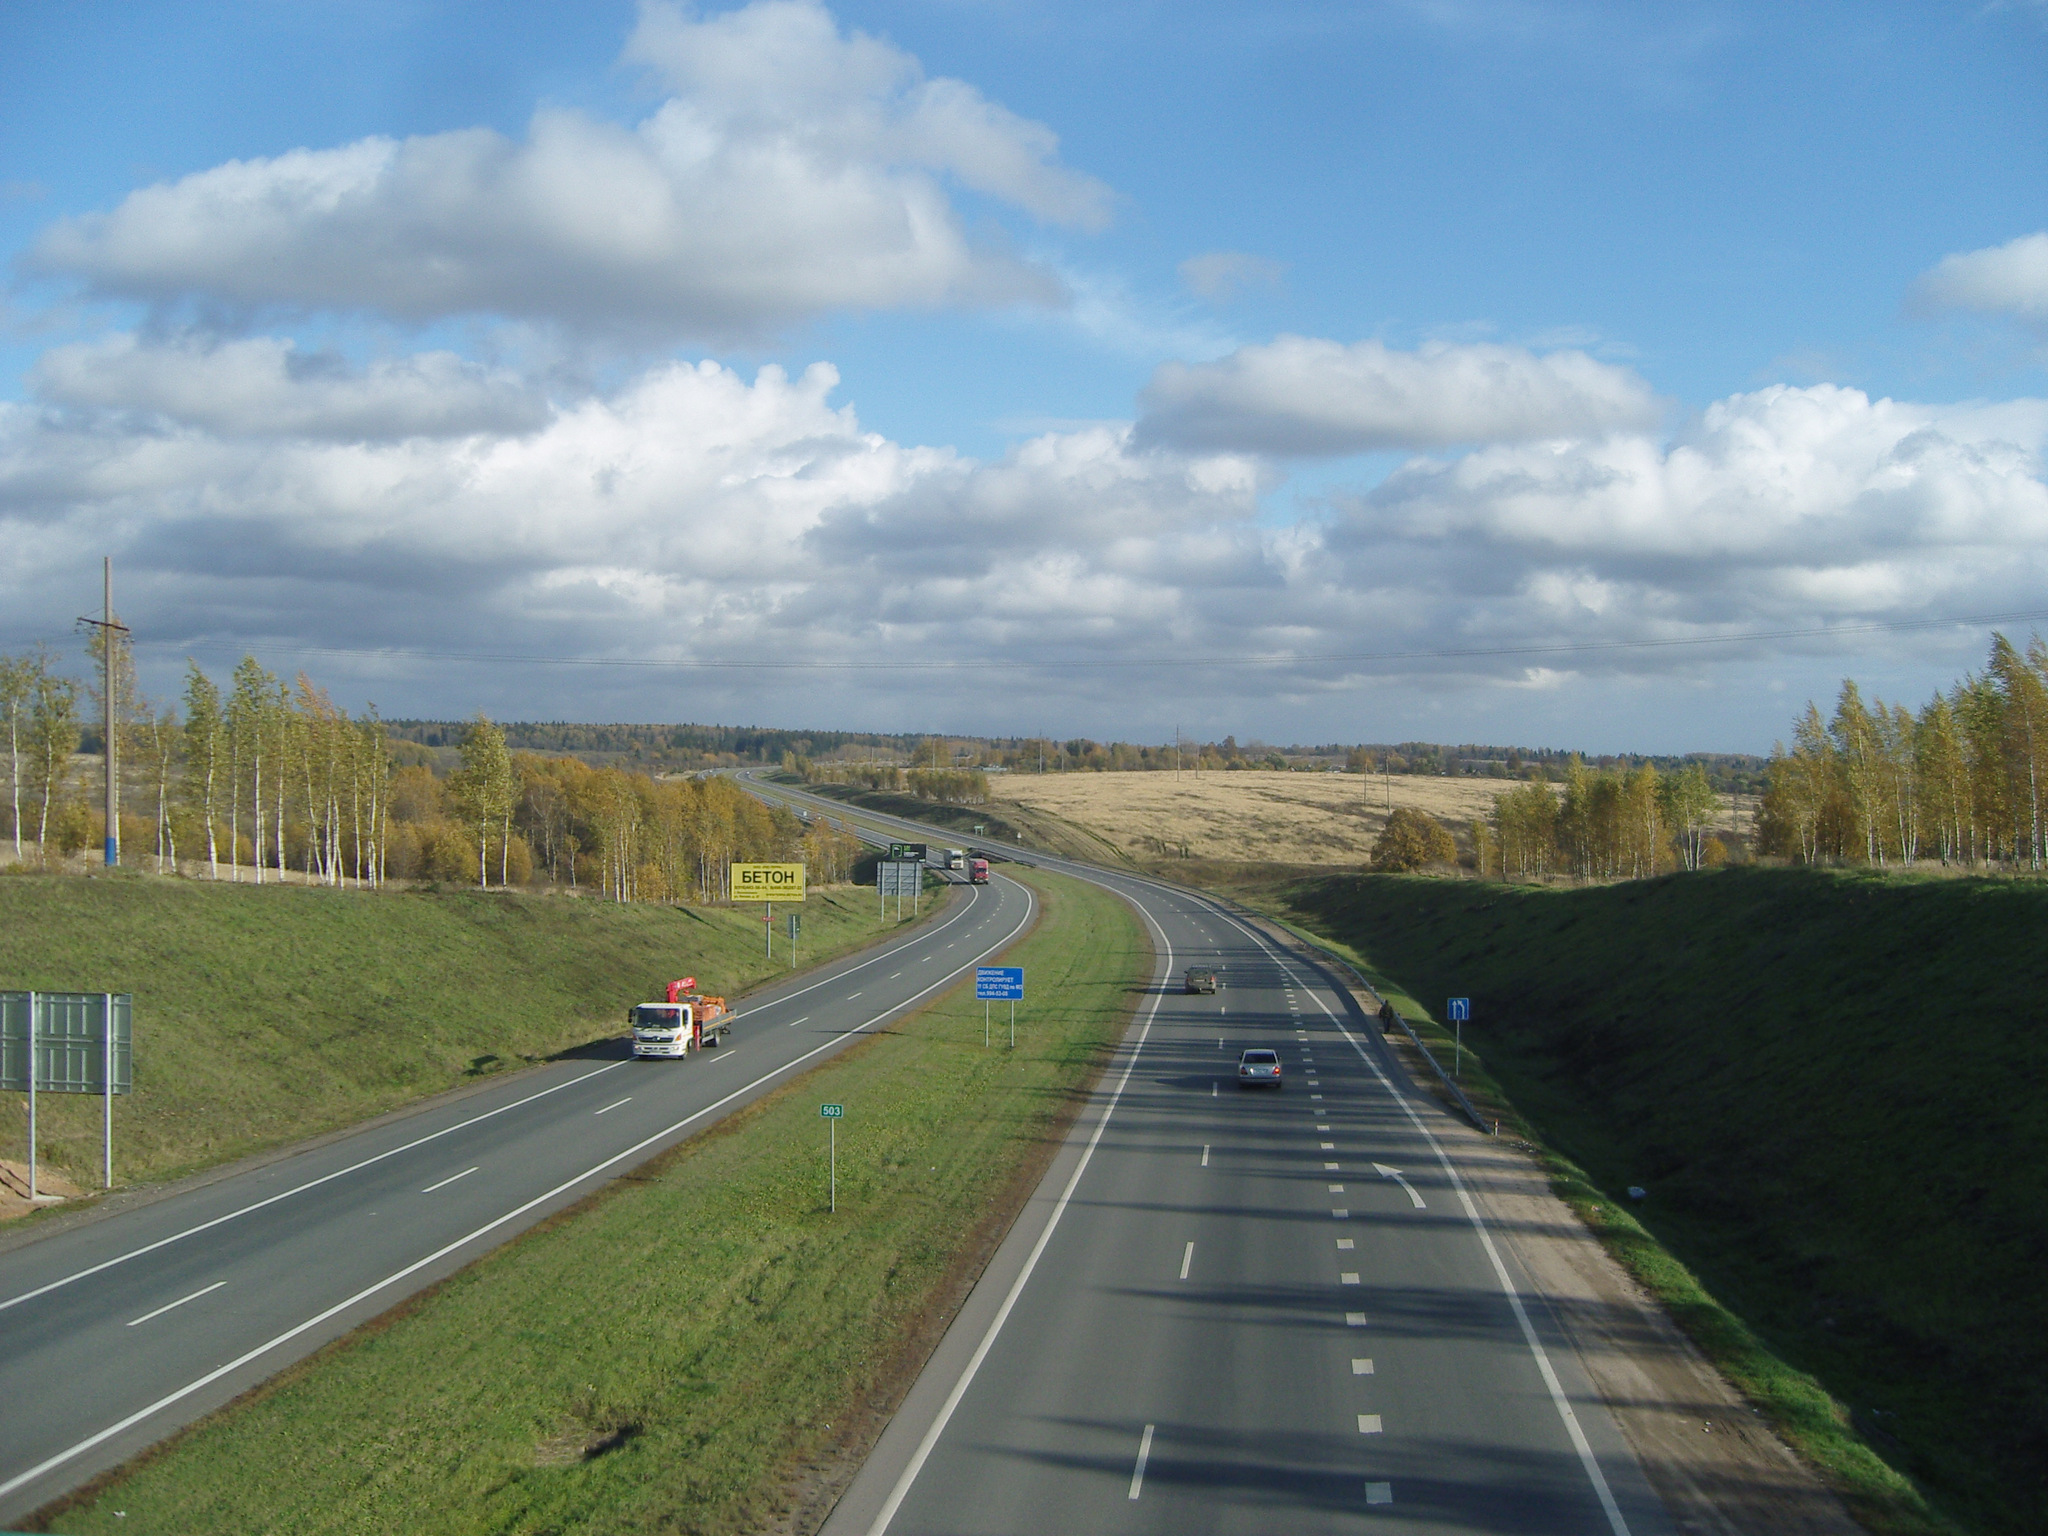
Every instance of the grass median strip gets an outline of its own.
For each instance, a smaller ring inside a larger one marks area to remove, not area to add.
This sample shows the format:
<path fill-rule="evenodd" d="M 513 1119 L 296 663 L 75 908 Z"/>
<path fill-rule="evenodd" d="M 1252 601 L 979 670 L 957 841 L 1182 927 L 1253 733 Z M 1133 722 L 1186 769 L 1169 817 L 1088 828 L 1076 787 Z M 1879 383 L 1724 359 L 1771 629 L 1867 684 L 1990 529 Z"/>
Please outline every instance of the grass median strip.
<path fill-rule="evenodd" d="M 1078 883 L 1031 873 L 1045 904 L 1038 928 L 1005 958 L 1032 975 L 1015 1051 L 982 1047 L 981 1013 L 966 986 L 657 1161 L 295 1370 L 49 1518 L 44 1528 L 67 1532 L 726 1532 L 809 1529 L 854 1466 L 1035 1178 L 1061 1124 L 1126 1019 L 1151 960 L 1137 921 L 1114 896 Z M 818 1102 L 840 1102 L 837 1216 L 826 1213 L 826 1140 Z"/>

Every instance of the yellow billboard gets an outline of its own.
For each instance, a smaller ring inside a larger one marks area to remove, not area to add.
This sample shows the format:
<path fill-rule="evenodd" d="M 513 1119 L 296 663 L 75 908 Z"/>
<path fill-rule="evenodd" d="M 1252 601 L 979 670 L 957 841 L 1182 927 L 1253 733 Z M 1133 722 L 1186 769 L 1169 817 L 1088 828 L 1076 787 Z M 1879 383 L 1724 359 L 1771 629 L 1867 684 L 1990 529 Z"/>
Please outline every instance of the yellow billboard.
<path fill-rule="evenodd" d="M 732 901 L 803 901 L 805 897 L 805 866 L 800 863 L 733 863 L 730 867 L 730 891 Z"/>

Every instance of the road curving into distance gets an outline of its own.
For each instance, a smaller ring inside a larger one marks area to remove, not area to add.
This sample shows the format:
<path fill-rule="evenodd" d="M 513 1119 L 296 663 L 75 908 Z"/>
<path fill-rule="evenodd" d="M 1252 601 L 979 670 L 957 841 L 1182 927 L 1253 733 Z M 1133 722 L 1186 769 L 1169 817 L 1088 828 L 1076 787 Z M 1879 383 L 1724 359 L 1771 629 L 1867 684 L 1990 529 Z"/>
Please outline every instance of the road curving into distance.
<path fill-rule="evenodd" d="M 1000 877 L 988 886 L 954 889 L 949 907 L 901 937 L 742 998 L 727 1045 L 683 1060 L 633 1060 L 620 1040 L 117 1215 L 80 1223 L 0 1253 L 0 1526 L 20 1518 L 216 1408 L 280 1370 L 833 1054 L 859 1036 L 947 990 L 1026 931 L 1036 908 L 1028 887 Z"/>
<path fill-rule="evenodd" d="M 1353 997 L 1318 967 L 1195 891 L 1031 852 L 1029 863 L 1117 890 L 1143 915 L 1159 958 L 1151 986 L 1099 1087 L 1047 1176 L 826 1526 L 824 1536 L 1014 1536 L 1019 1533 L 1511 1532 L 1667 1536 L 1673 1527 L 1550 1311 L 1457 1169 L 1443 1109 L 1415 1088 Z M 755 792 L 877 836 L 957 843 L 959 836 L 743 776 Z M 1233 1068 L 1246 1045 L 1276 1048 L 1285 1066 L 1281 1091 L 1240 1091 Z M 1215 996 L 1181 992 L 1180 971 L 1195 963 L 1217 966 L 1225 983 Z"/>

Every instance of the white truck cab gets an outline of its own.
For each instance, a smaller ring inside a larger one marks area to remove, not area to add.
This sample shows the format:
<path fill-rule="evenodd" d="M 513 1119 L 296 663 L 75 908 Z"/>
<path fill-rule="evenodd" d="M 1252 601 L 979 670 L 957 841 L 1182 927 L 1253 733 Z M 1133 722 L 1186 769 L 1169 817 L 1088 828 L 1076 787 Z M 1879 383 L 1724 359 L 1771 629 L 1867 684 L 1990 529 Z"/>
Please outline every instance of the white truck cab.
<path fill-rule="evenodd" d="M 697 1004 L 679 1002 L 637 1004 L 628 1019 L 632 1027 L 633 1054 L 637 1057 L 682 1057 L 694 1049 L 715 1047 L 727 1032 L 728 1026 L 722 1016 L 708 1021 L 699 1017 Z"/>

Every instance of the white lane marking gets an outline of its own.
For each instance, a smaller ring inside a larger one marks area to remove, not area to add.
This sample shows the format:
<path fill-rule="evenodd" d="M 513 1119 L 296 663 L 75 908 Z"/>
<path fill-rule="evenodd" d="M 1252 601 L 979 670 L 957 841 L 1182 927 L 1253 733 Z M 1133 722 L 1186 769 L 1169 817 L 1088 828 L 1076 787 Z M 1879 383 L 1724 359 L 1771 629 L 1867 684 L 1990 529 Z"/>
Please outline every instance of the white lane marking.
<path fill-rule="evenodd" d="M 852 1000 L 859 997 L 863 994 L 859 992 L 849 994 L 847 1000 Z"/>
<path fill-rule="evenodd" d="M 810 1016 L 806 1015 L 796 1020 L 790 1021 L 789 1028 L 809 1021 Z M 949 945 L 948 948 L 953 947 Z"/>
<path fill-rule="evenodd" d="M 615 1062 L 562 1082 L 312 1180 L 93 1265 L 0 1302 L 1 1312 L 67 1285 L 320 1186 L 564 1090 L 629 1063 Z M 890 957 L 886 952 L 774 1000 L 770 1007 L 848 978 L 852 973 Z M 927 942 L 977 909 L 979 892 L 975 899 L 930 932 L 907 939 L 905 943 Z M 1026 917 L 1036 905 L 1027 892 Z"/>
<path fill-rule="evenodd" d="M 1218 1042 L 1218 1048 L 1220 1049 L 1224 1048 L 1225 1041 L 1223 1037 L 1219 1037 Z"/>
<path fill-rule="evenodd" d="M 1483 1247 L 1569 1438 L 1607 1518 L 1613 1536 L 1630 1536 L 1630 1529 L 1547 1354 L 1536 1333 L 1521 1295 L 1509 1274 L 1482 1216 L 1445 1150 L 1405 1096 L 1398 1092 L 1379 1064 L 1345 1022 L 1316 994 L 1312 994 L 1319 1008 L 1344 1037 L 1435 1154 Z M 1280 959 L 1258 934 L 1233 917 L 1232 923 L 1267 954 Z M 1374 1484 L 1369 1489 L 1387 1489 L 1391 1486 Z"/>
<path fill-rule="evenodd" d="M 20 1473 L 0 1483 L 0 1498 L 5 1498 L 19 1488 L 141 1423 L 297 1337 L 420 1271 L 469 1244 L 613 1167 L 627 1161 L 698 1120 L 714 1114 L 748 1093 L 799 1066 L 822 1053 L 842 1046 L 847 1038 L 864 1032 L 964 974 L 975 963 L 971 961 L 929 985 L 908 999 L 887 1009 L 852 1029 L 775 1068 L 699 1110 L 562 1182 L 551 1189 L 374 1283 L 209 1372 Z M 982 952 L 987 954 L 1024 929 L 1035 910 L 1035 897 L 1028 887 L 1023 887 L 1026 899 L 1024 916 L 1010 933 Z M 1135 1061 L 1135 1053 L 1133 1061 L 1126 1069 L 1122 1082 L 1127 1083 Z M 588 1077 L 613 1068 L 607 1067 L 583 1076 Z M 96 1267 L 103 1269 L 120 1260 L 113 1260 Z M 65 1282 L 59 1281 L 42 1289 L 49 1290 Z M 152 1248 L 175 1239 L 164 1239 Z M 1102 1134 L 1098 1126 L 1096 1140 Z M 223 1217 L 208 1226 L 229 1218 Z M 93 1272 L 81 1270 L 80 1275 Z M 543 1090 L 552 1093 L 558 1089 Z"/>
<path fill-rule="evenodd" d="M 594 1115 L 601 1115 L 632 1101 L 632 1096 L 628 1096 L 593 1112 Z"/>
<path fill-rule="evenodd" d="M 1325 1141 L 1319 1143 L 1319 1150 L 1334 1150 L 1334 1142 Z"/>
<path fill-rule="evenodd" d="M 1373 1359 L 1354 1357 L 1351 1362 L 1352 1374 L 1357 1375 L 1375 1375 Z"/>
<path fill-rule="evenodd" d="M 1341 1193 L 1345 1192 L 1345 1187 L 1342 1183 L 1328 1185 L 1326 1190 L 1330 1193 Z"/>
<path fill-rule="evenodd" d="M 1367 1315 L 1363 1312 L 1346 1312 L 1346 1326 L 1362 1328 L 1367 1326 Z"/>
<path fill-rule="evenodd" d="M 1213 1081 L 1212 1082 L 1212 1096 L 1218 1096 L 1219 1088 L 1219 1084 Z"/>
<path fill-rule="evenodd" d="M 1332 1127 L 1328 1124 L 1324 1124 L 1318 1123 L 1315 1128 L 1318 1132 L 1329 1132 Z"/>
<path fill-rule="evenodd" d="M 1340 1277 L 1340 1284 L 1348 1286 L 1356 1286 L 1361 1284 L 1360 1272 L 1341 1272 Z"/>
<path fill-rule="evenodd" d="M 423 1189 L 421 1193 L 432 1193 L 479 1170 L 477 1166 L 473 1166 L 456 1174 L 443 1179 Z"/>
<path fill-rule="evenodd" d="M 1195 1245 L 1193 1241 L 1188 1241 L 1185 1246 L 1183 1258 L 1179 1274 L 1180 1280 L 1186 1280 L 1189 1275 Z"/>
<path fill-rule="evenodd" d="M 1155 1425 L 1148 1423 L 1144 1428 L 1128 1493 L 1129 1500 L 1136 1500 L 1140 1498 L 1144 1474 L 1155 1431 Z"/>
<path fill-rule="evenodd" d="M 887 979 L 897 979 L 904 973 L 899 972 L 897 973 L 892 973 Z"/>
<path fill-rule="evenodd" d="M 1374 1414 L 1357 1414 L 1358 1430 L 1359 1434 L 1377 1434 L 1382 1433 L 1382 1419 L 1380 1415 Z"/>
<path fill-rule="evenodd" d="M 1090 1163 L 1141 1056 L 1158 1011 L 1163 991 L 1154 991 L 1142 1029 L 1117 1084 L 1075 1168 L 1026 1261 L 981 1340 L 871 1526 L 867 1536 L 883 1536 L 995 1342 L 1040 1259 Z M 1161 981 L 1173 973 L 1175 952 L 1163 929 L 1142 907 L 1138 907 L 1165 949 Z"/>
<path fill-rule="evenodd" d="M 1426 1209 L 1424 1199 L 1405 1178 L 1400 1170 L 1376 1163 L 1372 1167 L 1385 1179 L 1396 1181 L 1407 1193 L 1415 1209 Z"/>
<path fill-rule="evenodd" d="M 1209 1163 L 1210 1148 L 1209 1144 L 1204 1144 L 1202 1153 L 1201 1166 L 1206 1168 Z"/>
<path fill-rule="evenodd" d="M 1350 1213 L 1348 1208 L 1332 1208 L 1331 1214 L 1333 1218 L 1341 1220 L 1348 1219 Z"/>
<path fill-rule="evenodd" d="M 1325 1096 L 1319 1093 L 1315 1093 L 1310 1096 L 1313 1101 L 1320 1101 Z"/>
<path fill-rule="evenodd" d="M 1348 1251 L 1355 1249 L 1355 1240 L 1350 1238 L 1341 1238 L 1336 1240 L 1336 1245 L 1339 1250 Z"/>
<path fill-rule="evenodd" d="M 1333 1161 L 1325 1161 L 1322 1168 L 1327 1172 L 1334 1171 L 1340 1171 L 1340 1163 Z"/>
<path fill-rule="evenodd" d="M 1366 1485 L 1366 1501 L 1368 1505 L 1392 1504 L 1393 1500 L 1391 1483 L 1383 1481 L 1369 1481 Z"/>
<path fill-rule="evenodd" d="M 370 1166 L 625 1065 L 623 1061 L 597 1069 L 361 1161 L 63 1277 L 0 1302 L 0 1312 L 120 1264 Z"/>
<path fill-rule="evenodd" d="M 220 1288 L 226 1284 L 226 1280 L 221 1280 L 132 1320 L 124 1326 L 131 1327 L 137 1326 Z"/>

